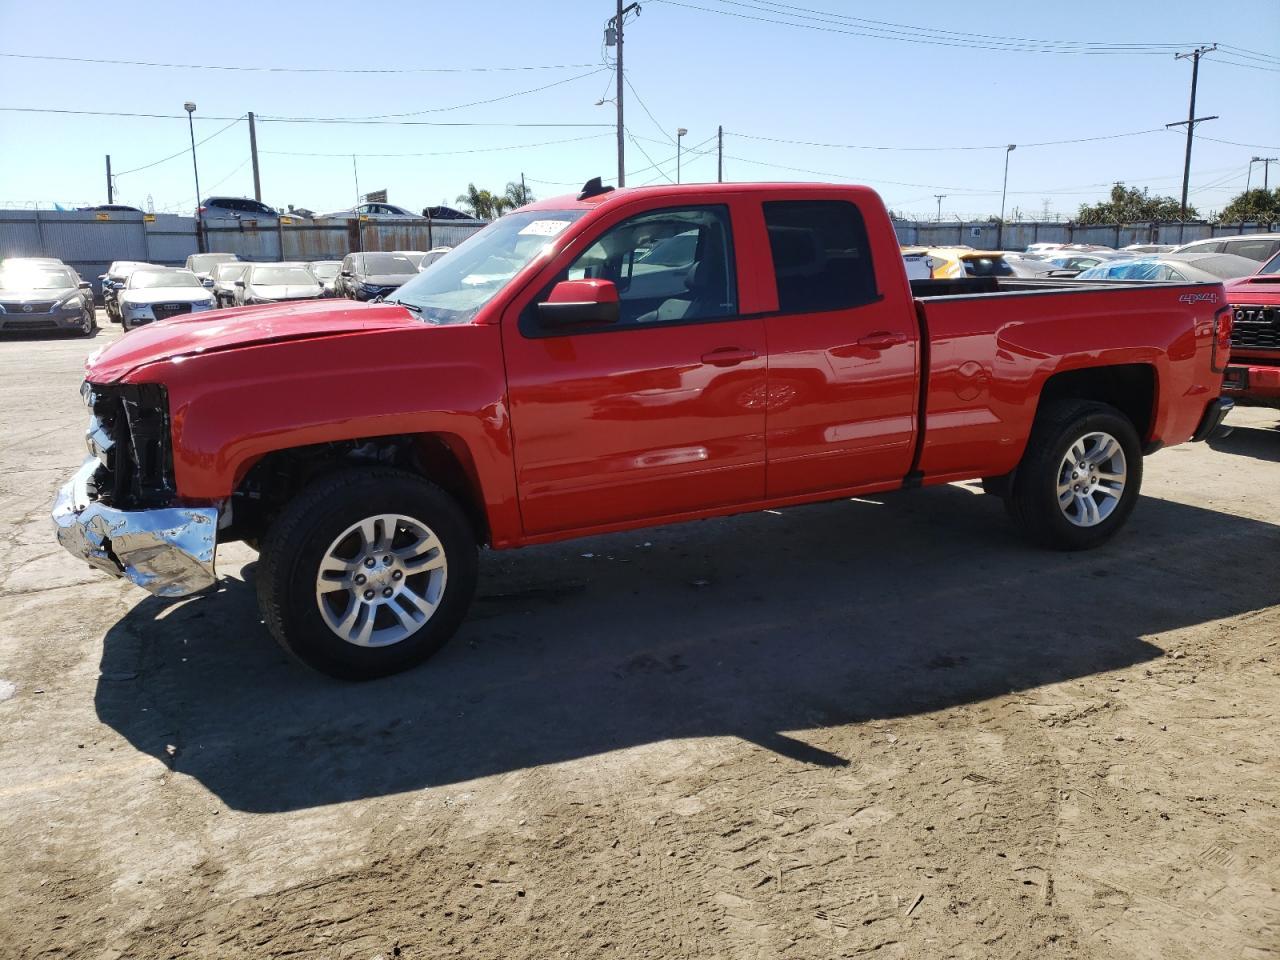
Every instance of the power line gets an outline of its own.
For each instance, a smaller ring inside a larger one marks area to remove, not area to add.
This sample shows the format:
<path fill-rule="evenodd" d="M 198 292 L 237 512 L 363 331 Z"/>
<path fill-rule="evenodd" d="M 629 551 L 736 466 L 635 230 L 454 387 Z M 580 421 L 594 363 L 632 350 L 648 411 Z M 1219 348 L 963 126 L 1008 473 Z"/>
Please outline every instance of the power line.
<path fill-rule="evenodd" d="M 675 141 L 666 130 L 649 109 L 630 80 L 628 75 L 624 74 L 624 81 L 626 85 L 641 106 L 643 111 L 653 123 L 663 134 L 667 141 L 674 145 Z"/>
<path fill-rule="evenodd" d="M 541 128 L 611 128 L 613 124 L 595 123 L 526 122 L 427 121 L 397 120 L 285 117 L 267 118 L 255 116 L 259 122 L 304 124 L 308 123 L 450 127 Z M 186 115 L 94 110 L 0 106 L 0 111 L 7 112 L 157 119 L 172 119 L 187 120 Z M 230 121 L 242 119 L 238 117 L 201 115 L 194 119 L 208 121 Z"/>
<path fill-rule="evenodd" d="M 191 148 L 187 147 L 176 153 L 163 158 L 132 169 L 117 172 L 113 175 L 117 177 L 145 170 L 191 153 Z M 196 146 L 204 144 L 237 125 L 245 117 L 241 116 L 232 121 L 214 133 L 196 142 Z"/>
<path fill-rule="evenodd" d="M 1080 47 L 1077 42 L 1055 41 L 1037 41 L 1033 44 L 1010 42 L 970 43 L 930 37 L 924 35 L 898 35 L 890 31 L 875 32 L 876 28 L 851 29 L 839 19 L 832 19 L 830 14 L 821 17 L 785 13 L 779 10 L 759 7 L 736 2 L 735 6 L 775 15 L 770 17 L 749 14 L 730 10 L 700 6 L 678 0 L 652 0 L 668 5 L 751 21 L 799 28 L 826 33 L 835 33 L 866 38 L 957 48 L 1026 53 L 1091 55 L 1138 55 L 1165 56 L 1175 47 L 1171 45 L 1141 45 L 1100 44 L 1090 47 Z M 816 22 L 810 23 L 776 19 L 779 14 Z"/>
<path fill-rule="evenodd" d="M 880 151 L 924 152 L 1005 150 L 1008 144 L 990 145 L 942 146 L 896 146 L 829 143 L 787 139 L 747 134 L 726 130 L 725 135 L 753 140 L 827 148 Z M 1165 132 L 1165 128 L 1161 127 L 1123 133 L 1090 137 L 1028 143 L 1018 142 L 1019 149 L 1026 147 L 1054 146 L 1110 140 Z"/>
<path fill-rule="evenodd" d="M 276 151 L 264 150 L 259 153 L 279 156 L 340 158 L 347 159 L 354 155 L 360 158 L 401 158 L 447 156 L 536 148 L 544 146 L 572 143 L 601 139 L 612 135 L 608 133 L 601 133 L 584 136 L 529 143 L 494 146 L 444 151 L 381 153 L 320 152 Z"/>
<path fill-rule="evenodd" d="M 17 59 L 109 65 L 244 72 L 316 74 L 406 74 L 494 72 L 511 72 L 568 69 L 580 69 L 599 65 L 587 63 L 503 66 L 438 67 L 360 68 L 255 66 L 241 65 L 174 63 L 74 57 L 6 52 L 0 52 L 0 57 Z"/>

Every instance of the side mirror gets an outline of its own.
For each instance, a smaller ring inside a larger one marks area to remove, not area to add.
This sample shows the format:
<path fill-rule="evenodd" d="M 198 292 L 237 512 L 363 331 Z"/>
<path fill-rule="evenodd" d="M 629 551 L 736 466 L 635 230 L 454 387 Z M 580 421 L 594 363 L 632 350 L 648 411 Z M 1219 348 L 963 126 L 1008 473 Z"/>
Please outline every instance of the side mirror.
<path fill-rule="evenodd" d="M 342 270 L 340 274 L 342 277 L 349 278 L 352 276 L 352 272 L 349 270 Z"/>
<path fill-rule="evenodd" d="M 244 280 L 236 280 L 234 285 L 238 288 L 245 288 L 246 284 Z"/>
<path fill-rule="evenodd" d="M 210 288 L 214 287 L 214 279 L 211 277 L 206 277 L 201 280 L 203 286 Z"/>
<path fill-rule="evenodd" d="M 78 288 L 82 290 L 91 290 L 92 287 L 90 283 L 86 281 L 80 281 L 78 284 Z"/>
<path fill-rule="evenodd" d="M 620 310 L 618 291 L 613 281 L 601 279 L 563 280 L 553 288 L 547 300 L 538 304 L 538 316 L 542 323 L 549 327 L 559 327 L 594 324 L 610 324 L 618 322 Z"/>

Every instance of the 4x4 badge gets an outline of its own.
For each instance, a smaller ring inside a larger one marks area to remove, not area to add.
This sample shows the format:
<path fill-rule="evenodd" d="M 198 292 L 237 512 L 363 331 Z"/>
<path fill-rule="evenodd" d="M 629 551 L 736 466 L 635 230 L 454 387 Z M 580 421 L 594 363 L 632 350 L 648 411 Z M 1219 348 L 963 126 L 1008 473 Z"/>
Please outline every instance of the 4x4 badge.
<path fill-rule="evenodd" d="M 1187 293 L 1180 296 L 1179 301 L 1185 303 L 1207 302 L 1212 303 L 1216 303 L 1218 299 L 1217 293 L 1207 292 L 1205 293 Z"/>

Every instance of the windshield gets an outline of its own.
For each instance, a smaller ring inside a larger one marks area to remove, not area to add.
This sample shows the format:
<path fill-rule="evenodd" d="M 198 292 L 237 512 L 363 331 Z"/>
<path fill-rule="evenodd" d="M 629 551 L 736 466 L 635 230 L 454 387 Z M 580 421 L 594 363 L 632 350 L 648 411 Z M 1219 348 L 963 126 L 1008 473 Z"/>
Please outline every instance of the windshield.
<path fill-rule="evenodd" d="M 403 257 L 411 262 L 416 268 L 420 267 L 423 259 L 428 254 L 424 251 L 421 252 L 415 251 L 398 252 L 397 256 Z"/>
<path fill-rule="evenodd" d="M 212 270 L 214 266 L 220 263 L 236 261 L 237 257 L 233 254 L 214 253 L 212 254 L 193 255 L 190 259 L 191 264 L 190 269 L 197 272 L 206 272 Z"/>
<path fill-rule="evenodd" d="M 131 276 L 129 282 L 129 289 L 141 289 L 167 287 L 202 287 L 201 281 L 192 273 L 184 270 L 155 271 L 151 270 L 137 270 Z"/>
<path fill-rule="evenodd" d="M 309 270 L 303 267 L 255 267 L 251 275 L 251 283 L 258 285 L 316 285 L 316 280 Z"/>
<path fill-rule="evenodd" d="M 248 265 L 235 262 L 218 264 L 213 270 L 212 275 L 216 281 L 229 281 L 240 277 Z"/>
<path fill-rule="evenodd" d="M 1008 262 L 1002 257 L 975 256 L 962 258 L 962 263 L 968 276 L 975 277 L 1000 276 L 1012 276 L 1015 272 Z"/>
<path fill-rule="evenodd" d="M 417 272 L 415 264 L 402 255 L 386 253 L 373 253 L 356 256 L 356 272 L 367 275 L 392 275 L 413 274 Z"/>
<path fill-rule="evenodd" d="M 1258 270 L 1258 275 L 1271 275 L 1280 274 L 1280 252 L 1273 257 Z"/>
<path fill-rule="evenodd" d="M 15 265 L 0 271 L 0 290 L 50 290 L 76 287 L 77 283 L 72 277 L 69 271 L 64 269 L 46 269 L 21 265 Z"/>
<path fill-rule="evenodd" d="M 331 262 L 318 262 L 310 264 L 310 271 L 317 279 L 324 280 L 334 279 L 338 274 L 340 266 L 340 262 L 335 261 Z"/>
<path fill-rule="evenodd" d="M 423 317 L 433 323 L 450 324 L 467 322 L 506 285 L 511 278 L 549 246 L 566 227 L 584 215 L 585 211 L 542 211 L 513 212 L 490 224 L 399 288 L 386 302 L 408 304 L 421 310 Z"/>

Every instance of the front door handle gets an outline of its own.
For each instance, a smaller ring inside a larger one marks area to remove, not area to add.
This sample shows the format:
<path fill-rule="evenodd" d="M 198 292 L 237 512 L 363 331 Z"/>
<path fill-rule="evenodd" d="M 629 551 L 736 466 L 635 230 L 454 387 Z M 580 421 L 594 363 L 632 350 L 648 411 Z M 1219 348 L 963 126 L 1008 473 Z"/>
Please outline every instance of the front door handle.
<path fill-rule="evenodd" d="M 730 367 L 748 361 L 758 359 L 757 351 L 732 347 L 722 347 L 702 355 L 701 359 L 704 364 L 720 367 Z"/>
<path fill-rule="evenodd" d="M 880 331 L 858 339 L 857 345 L 874 350 L 885 350 L 893 346 L 907 343 L 907 336 L 899 332 Z"/>

